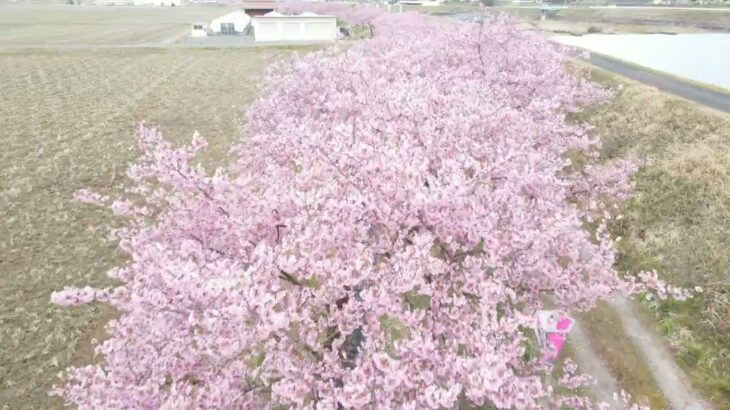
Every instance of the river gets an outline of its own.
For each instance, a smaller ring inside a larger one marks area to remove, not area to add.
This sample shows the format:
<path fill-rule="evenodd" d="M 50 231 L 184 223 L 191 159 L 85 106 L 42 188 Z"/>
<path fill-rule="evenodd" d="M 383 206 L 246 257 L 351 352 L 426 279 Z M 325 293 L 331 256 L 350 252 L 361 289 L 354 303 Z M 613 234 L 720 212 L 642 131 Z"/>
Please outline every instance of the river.
<path fill-rule="evenodd" d="M 580 36 L 554 36 L 553 39 L 563 44 L 585 49 L 666 73 L 730 90 L 730 34 L 720 33 L 704 33 L 700 34 L 679 34 L 675 35 L 655 34 L 591 34 Z"/>

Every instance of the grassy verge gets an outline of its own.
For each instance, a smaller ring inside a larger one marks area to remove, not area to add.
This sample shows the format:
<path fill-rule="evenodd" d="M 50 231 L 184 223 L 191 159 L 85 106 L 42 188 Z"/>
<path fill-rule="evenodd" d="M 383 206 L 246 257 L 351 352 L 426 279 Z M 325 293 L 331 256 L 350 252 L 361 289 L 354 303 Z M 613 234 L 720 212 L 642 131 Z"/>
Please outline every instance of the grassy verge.
<path fill-rule="evenodd" d="M 539 30 L 559 34 L 581 35 L 594 33 L 615 34 L 625 33 L 648 34 L 670 34 L 699 33 L 704 31 L 699 28 L 668 25 L 644 24 L 624 24 L 597 22 L 567 21 L 562 20 L 528 20 L 529 27 Z"/>
<path fill-rule="evenodd" d="M 603 158 L 610 159 L 619 157 L 652 161 L 635 176 L 637 193 L 623 208 L 624 218 L 612 226 L 613 233 L 624 238 L 620 243 L 619 269 L 632 272 L 654 269 L 674 283 L 690 287 L 701 286 L 705 292 L 687 302 L 645 302 L 656 318 L 660 332 L 666 336 L 679 362 L 705 397 L 721 408 L 730 402 L 730 256 L 730 162 L 730 117 L 598 69 L 592 69 L 593 79 L 610 87 L 622 87 L 611 102 L 582 113 L 580 118 L 590 121 L 595 127 L 594 132 L 603 140 Z"/>
<path fill-rule="evenodd" d="M 49 399 L 45 394 L 59 371 L 71 364 L 92 362 L 90 340 L 103 338 L 102 324 L 115 313 L 99 305 L 72 309 L 53 307 L 49 302 L 50 293 L 65 286 L 110 285 L 104 272 L 123 261 L 114 244 L 107 241 L 108 228 L 118 222 L 108 212 L 75 202 L 71 195 L 80 188 L 113 189 L 124 181 L 125 166 L 137 155 L 133 129 L 139 120 L 158 126 L 173 141 L 187 141 L 196 129 L 211 143 L 201 159 L 208 167 L 225 163 L 230 143 L 239 136 L 235 121 L 247 103 L 257 95 L 256 79 L 270 60 L 290 53 L 292 49 L 174 49 L 113 49 L 64 52 L 40 51 L 5 52 L 0 59 L 0 82 L 3 91 L 0 103 L 0 216 L 0 329 L 0 402 L 11 409 L 32 408 L 60 408 L 60 401 Z"/>
<path fill-rule="evenodd" d="M 609 9 L 571 8 L 562 10 L 544 21 L 540 21 L 541 11 L 539 7 L 501 6 L 481 7 L 477 4 L 459 3 L 447 3 L 436 7 L 406 6 L 405 10 L 441 15 L 486 12 L 495 14 L 506 13 L 517 17 L 535 29 L 557 33 L 584 34 L 591 32 L 616 33 L 693 33 L 711 31 L 724 32 L 730 30 L 730 12 L 717 12 L 702 10 L 677 10 Z"/>
<path fill-rule="evenodd" d="M 655 10 L 622 8 L 610 9 L 571 8 L 562 10 L 547 19 L 552 21 L 575 22 L 608 23 L 614 24 L 637 25 L 672 26 L 701 28 L 706 30 L 727 31 L 730 27 L 730 12 L 724 12 L 701 10 L 669 10 L 653 9 Z M 520 17 L 528 19 L 538 19 L 541 12 L 539 8 L 527 8 L 511 6 L 488 7 L 495 12 L 505 12 L 518 15 Z"/>

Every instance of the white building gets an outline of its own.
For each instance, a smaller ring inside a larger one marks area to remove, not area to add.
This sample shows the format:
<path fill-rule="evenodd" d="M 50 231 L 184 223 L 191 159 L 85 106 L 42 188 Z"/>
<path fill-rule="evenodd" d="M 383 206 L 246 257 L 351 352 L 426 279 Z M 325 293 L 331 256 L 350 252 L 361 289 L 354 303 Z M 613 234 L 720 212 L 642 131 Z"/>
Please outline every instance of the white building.
<path fill-rule="evenodd" d="M 299 15 L 284 15 L 277 12 L 271 12 L 261 16 L 253 17 L 253 24 L 255 41 L 260 42 L 305 41 L 335 41 L 337 36 L 336 17 L 329 15 L 318 15 L 314 13 L 306 12 Z"/>
<path fill-rule="evenodd" d="M 226 35 L 232 35 L 244 33 L 251 23 L 251 17 L 250 17 L 242 11 L 235 11 L 213 20 L 208 27 L 209 31 L 215 34 Z"/>
<path fill-rule="evenodd" d="M 160 6 L 181 6 L 183 1 L 179 0 L 151 0 L 147 2 L 150 4 Z"/>
<path fill-rule="evenodd" d="M 140 6 L 148 6 L 152 5 L 157 6 L 171 6 L 173 7 L 182 5 L 182 0 L 96 0 L 93 4 L 100 5 L 117 5 Z"/>
<path fill-rule="evenodd" d="M 102 5 L 119 5 L 148 6 L 152 5 L 159 6 L 182 6 L 182 0 L 96 0 L 93 4 Z"/>

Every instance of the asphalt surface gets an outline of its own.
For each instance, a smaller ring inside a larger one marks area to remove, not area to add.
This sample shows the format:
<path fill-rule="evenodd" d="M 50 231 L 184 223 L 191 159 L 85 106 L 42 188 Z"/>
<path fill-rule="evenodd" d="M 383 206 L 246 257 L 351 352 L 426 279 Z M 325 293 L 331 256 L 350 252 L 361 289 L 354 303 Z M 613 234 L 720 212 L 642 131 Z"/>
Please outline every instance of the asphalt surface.
<path fill-rule="evenodd" d="M 619 61 L 598 55 L 592 53 L 587 61 L 596 66 L 650 86 L 652 86 L 675 95 L 730 114 L 730 91 L 726 94 L 697 86 L 693 84 L 674 78 L 660 75 L 631 65 L 625 64 Z"/>

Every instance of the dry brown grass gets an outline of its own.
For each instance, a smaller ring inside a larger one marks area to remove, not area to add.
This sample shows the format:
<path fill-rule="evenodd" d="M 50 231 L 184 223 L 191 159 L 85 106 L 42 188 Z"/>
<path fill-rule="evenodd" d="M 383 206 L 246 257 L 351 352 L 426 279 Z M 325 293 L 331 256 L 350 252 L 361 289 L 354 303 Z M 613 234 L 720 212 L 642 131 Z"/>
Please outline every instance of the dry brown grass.
<path fill-rule="evenodd" d="M 674 283 L 690 287 L 701 286 L 706 292 L 686 302 L 653 302 L 649 304 L 659 322 L 659 330 L 666 335 L 677 355 L 678 361 L 688 372 L 699 389 L 720 408 L 730 402 L 730 345 L 728 297 L 730 293 L 730 161 L 730 117 L 596 69 L 592 71 L 595 80 L 613 87 L 624 87 L 609 104 L 588 111 L 580 116 L 590 121 L 604 143 L 603 156 L 608 160 L 619 157 L 652 161 L 635 176 L 637 193 L 623 208 L 624 219 L 612 227 L 614 234 L 625 238 L 620 245 L 619 269 L 633 272 L 654 269 Z"/>
<path fill-rule="evenodd" d="M 50 306 L 49 297 L 52 291 L 75 285 L 109 285 L 105 270 L 123 261 L 114 244 L 106 241 L 108 227 L 116 223 L 108 212 L 74 202 L 72 192 L 84 187 L 112 189 L 122 183 L 125 165 L 136 156 L 133 128 L 138 121 L 158 124 L 166 135 L 177 141 L 187 141 L 196 129 L 211 142 L 202 159 L 208 165 L 224 164 L 230 143 L 239 136 L 234 120 L 256 95 L 256 77 L 270 59 L 289 53 L 289 49 L 250 49 L 113 49 L 69 52 L 35 51 L 0 53 L 0 216 L 0 332 L 0 403 L 11 409 L 60 407 L 59 400 L 50 400 L 45 393 L 59 371 L 72 363 L 87 363 L 92 360 L 89 340 L 103 337 L 102 324 L 115 313 L 100 306 L 67 309 Z"/>
<path fill-rule="evenodd" d="M 663 33 L 663 34 L 670 33 L 676 34 L 685 33 L 695 33 L 704 32 L 703 29 L 690 26 L 681 26 L 654 24 L 619 24 L 608 22 L 601 22 L 562 20 L 527 20 L 528 27 L 541 31 L 556 33 L 567 33 L 576 35 L 580 35 L 594 33 L 615 34 L 624 33 L 638 33 L 642 34 Z"/>

